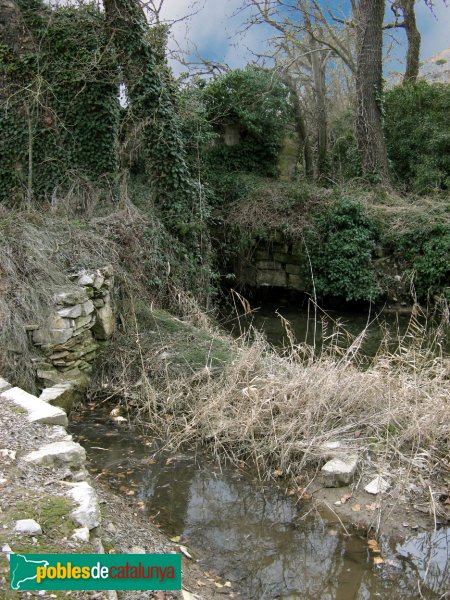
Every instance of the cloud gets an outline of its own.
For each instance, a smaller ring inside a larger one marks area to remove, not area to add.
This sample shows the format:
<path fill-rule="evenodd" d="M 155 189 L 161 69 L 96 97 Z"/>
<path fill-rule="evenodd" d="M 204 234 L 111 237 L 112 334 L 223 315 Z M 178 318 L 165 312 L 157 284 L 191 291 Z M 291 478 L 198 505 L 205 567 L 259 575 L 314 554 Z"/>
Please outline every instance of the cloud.
<path fill-rule="evenodd" d="M 252 53 L 264 53 L 267 46 L 267 41 L 274 32 L 267 26 L 256 26 L 245 30 L 245 23 L 251 12 L 239 10 L 243 0 L 165 0 L 162 13 L 163 19 L 174 20 L 191 13 L 193 8 L 199 11 L 188 20 L 176 23 L 172 27 L 172 48 L 179 46 L 193 58 L 196 48 L 202 57 L 226 63 L 232 68 L 241 67 L 254 58 Z M 450 6 L 446 7 L 443 0 L 435 0 L 434 14 L 430 12 L 423 0 L 419 0 L 416 5 L 416 9 L 418 26 L 422 34 L 422 60 L 450 46 Z M 387 68 L 397 68 L 401 70 L 405 55 L 406 43 L 404 32 L 400 31 L 395 35 L 399 45 L 395 45 Z M 176 73 L 184 69 L 178 64 L 171 62 Z"/>

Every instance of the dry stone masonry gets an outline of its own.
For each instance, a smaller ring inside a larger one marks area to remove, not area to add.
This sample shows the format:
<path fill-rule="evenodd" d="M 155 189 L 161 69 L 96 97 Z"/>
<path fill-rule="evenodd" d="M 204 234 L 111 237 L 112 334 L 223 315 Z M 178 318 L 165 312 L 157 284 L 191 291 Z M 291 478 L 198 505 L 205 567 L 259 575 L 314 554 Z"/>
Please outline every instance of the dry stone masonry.
<path fill-rule="evenodd" d="M 304 292 L 305 286 L 301 274 L 303 261 L 305 260 L 301 241 L 289 241 L 282 232 L 276 231 L 271 234 L 271 239 L 255 240 L 249 259 L 237 265 L 235 269 L 239 282 L 244 285 L 254 287 L 279 287 Z"/>
<path fill-rule="evenodd" d="M 111 267 L 107 266 L 93 271 L 83 270 L 71 276 L 71 284 L 55 290 L 53 297 L 53 310 L 46 323 L 40 326 L 34 325 L 29 328 L 33 344 L 41 349 L 41 357 L 34 359 L 38 383 L 43 391 L 40 397 L 45 402 L 68 409 L 83 395 L 89 382 L 93 362 L 100 344 L 110 338 L 114 331 L 114 316 L 112 304 L 112 295 L 114 280 Z"/>

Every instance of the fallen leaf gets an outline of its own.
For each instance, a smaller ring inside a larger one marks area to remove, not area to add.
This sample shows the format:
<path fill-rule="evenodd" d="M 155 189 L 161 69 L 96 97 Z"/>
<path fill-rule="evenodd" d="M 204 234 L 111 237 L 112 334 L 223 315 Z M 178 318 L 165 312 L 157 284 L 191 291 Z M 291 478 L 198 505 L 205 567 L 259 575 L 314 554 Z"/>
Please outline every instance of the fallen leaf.
<path fill-rule="evenodd" d="M 227 581 L 224 583 L 224 587 L 232 587 L 232 583 L 229 581 Z"/>
<path fill-rule="evenodd" d="M 278 469 L 273 472 L 273 476 L 276 478 L 282 477 L 284 473 L 282 470 L 281 470 Z"/>
<path fill-rule="evenodd" d="M 166 461 L 166 466 L 170 465 L 175 459 L 175 457 L 169 457 Z"/>
<path fill-rule="evenodd" d="M 125 479 L 126 477 L 127 476 L 123 473 L 120 473 L 116 476 L 121 479 Z"/>
<path fill-rule="evenodd" d="M 376 565 L 380 565 L 384 563 L 384 559 L 382 557 L 378 556 L 377 556 L 373 558 L 375 566 Z"/>
<path fill-rule="evenodd" d="M 223 588 L 224 586 L 224 585 L 216 581 L 215 584 L 216 587 L 219 588 Z"/>
<path fill-rule="evenodd" d="M 135 495 L 136 492 L 133 490 L 129 490 L 127 493 L 127 495 L 132 496 L 130 495 Z"/>
<path fill-rule="evenodd" d="M 347 494 L 343 496 L 342 496 L 340 500 L 342 504 L 344 504 L 348 502 L 352 497 L 352 494 Z"/>
<path fill-rule="evenodd" d="M 288 489 L 287 494 L 289 497 L 294 496 L 297 492 L 297 490 L 292 488 L 290 489 Z"/>
<path fill-rule="evenodd" d="M 354 512 L 359 512 L 361 511 L 361 507 L 360 504 L 356 504 L 352 506 L 351 509 Z"/>
<path fill-rule="evenodd" d="M 205 582 L 204 582 L 200 580 L 196 580 L 196 584 L 200 586 L 201 586 L 201 587 L 206 585 Z"/>
<path fill-rule="evenodd" d="M 373 539 L 371 539 L 367 541 L 368 546 L 369 550 L 370 550 L 374 553 L 381 553 L 377 540 Z"/>
<path fill-rule="evenodd" d="M 171 541 L 175 543 L 177 543 L 181 541 L 181 536 L 177 535 L 179 536 L 177 536 L 170 538 L 170 542 Z"/>
<path fill-rule="evenodd" d="M 150 459 L 148 459 L 147 464 L 152 465 L 156 464 L 156 460 L 152 458 Z"/>
<path fill-rule="evenodd" d="M 374 503 L 370 504 L 366 504 L 366 509 L 370 511 L 374 511 L 380 508 L 381 507 L 380 503 Z"/>
<path fill-rule="evenodd" d="M 122 492 L 126 492 L 128 491 L 128 487 L 123 485 L 119 487 L 119 490 Z"/>

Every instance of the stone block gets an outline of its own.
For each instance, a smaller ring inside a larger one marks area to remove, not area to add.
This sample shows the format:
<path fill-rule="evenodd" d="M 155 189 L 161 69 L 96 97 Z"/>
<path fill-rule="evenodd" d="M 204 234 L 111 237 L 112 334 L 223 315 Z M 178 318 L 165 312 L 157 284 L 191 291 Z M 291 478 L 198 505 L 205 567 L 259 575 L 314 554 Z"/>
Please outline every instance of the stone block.
<path fill-rule="evenodd" d="M 303 242 L 301 241 L 297 241 L 292 243 L 292 254 L 301 257 L 303 253 Z"/>
<path fill-rule="evenodd" d="M 95 338 L 101 340 L 105 340 L 110 338 L 114 332 L 115 326 L 115 321 L 113 312 L 112 308 L 110 304 L 106 304 L 105 306 L 96 310 L 96 320 L 94 325 L 92 328 L 92 332 Z"/>
<path fill-rule="evenodd" d="M 92 300 L 88 300 L 82 304 L 81 309 L 82 307 L 82 312 L 81 314 L 85 316 L 90 315 L 93 313 L 95 308 Z"/>
<path fill-rule="evenodd" d="M 332 459 L 325 464 L 322 468 L 322 471 L 325 487 L 339 487 L 349 485 L 353 480 L 358 464 L 358 455 L 347 455 Z"/>
<path fill-rule="evenodd" d="M 77 277 L 76 282 L 78 286 L 93 286 L 95 279 L 95 273 L 90 273 L 86 271 L 82 272 L 80 272 Z"/>
<path fill-rule="evenodd" d="M 45 467 L 50 467 L 67 466 L 75 470 L 83 467 L 86 459 L 86 453 L 83 447 L 78 443 L 71 441 L 58 441 L 44 446 L 36 451 L 30 453 L 23 458 L 26 462 Z"/>
<path fill-rule="evenodd" d="M 274 260 L 279 262 L 282 263 L 287 263 L 291 261 L 292 260 L 290 255 L 286 253 L 280 252 L 274 252 L 273 255 Z"/>
<path fill-rule="evenodd" d="M 81 316 L 82 314 L 82 305 L 78 304 L 77 305 L 70 307 L 62 308 L 57 311 L 59 316 L 64 318 L 68 318 L 75 319 Z"/>
<path fill-rule="evenodd" d="M 71 489 L 68 494 L 79 506 L 71 513 L 71 515 L 74 521 L 82 527 L 86 527 L 90 530 L 99 526 L 101 519 L 100 507 L 94 489 L 86 482 L 80 482 Z"/>
<path fill-rule="evenodd" d="M 303 280 L 300 276 L 291 274 L 289 274 L 288 277 L 288 286 L 292 288 L 300 291 L 304 291 L 305 289 L 305 285 Z"/>
<path fill-rule="evenodd" d="M 81 395 L 79 391 L 75 389 L 74 385 L 70 383 L 66 383 L 64 384 L 58 384 L 49 388 L 45 388 L 42 392 L 39 398 L 40 399 L 54 406 L 57 406 L 63 409 L 67 412 L 70 412 L 75 403 L 81 399 Z"/>
<path fill-rule="evenodd" d="M 256 281 L 257 285 L 264 286 L 283 287 L 287 287 L 287 274 L 283 271 L 271 271 L 267 270 L 265 271 L 258 271 L 257 274 Z"/>
<path fill-rule="evenodd" d="M 93 301 L 94 307 L 96 308 L 100 308 L 104 306 L 105 305 L 105 301 L 101 298 L 95 298 Z"/>
<path fill-rule="evenodd" d="M 87 315 L 78 317 L 75 321 L 75 329 L 78 330 L 82 328 L 88 328 L 88 327 L 93 319 L 93 317 L 89 314 Z"/>
<path fill-rule="evenodd" d="M 15 387 L 0 394 L 0 399 L 12 402 L 24 409 L 28 412 L 28 421 L 35 422 L 46 424 L 68 426 L 68 421 L 66 413 L 60 408 L 52 406 L 19 388 Z"/>
<path fill-rule="evenodd" d="M 56 291 L 53 298 L 55 304 L 59 305 L 70 306 L 81 304 L 87 300 L 87 294 L 85 289 L 81 287 L 75 286 L 66 286 Z"/>
<path fill-rule="evenodd" d="M 285 268 L 285 269 L 288 274 L 299 275 L 300 275 L 300 272 L 301 268 L 299 264 L 287 264 Z"/>
<path fill-rule="evenodd" d="M 256 268 L 260 270 L 282 270 L 282 265 L 279 263 L 273 260 L 271 261 L 258 261 L 256 264 Z"/>
<path fill-rule="evenodd" d="M 98 290 L 102 287 L 105 281 L 105 277 L 99 273 L 97 273 L 94 280 L 93 285 L 94 288 Z"/>

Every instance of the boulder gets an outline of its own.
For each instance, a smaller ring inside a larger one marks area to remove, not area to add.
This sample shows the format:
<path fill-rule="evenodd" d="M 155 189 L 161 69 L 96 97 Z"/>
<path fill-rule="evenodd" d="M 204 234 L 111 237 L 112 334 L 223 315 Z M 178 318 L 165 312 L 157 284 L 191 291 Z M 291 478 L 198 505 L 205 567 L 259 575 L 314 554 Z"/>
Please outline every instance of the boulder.
<path fill-rule="evenodd" d="M 25 409 L 28 413 L 28 421 L 35 422 L 46 424 L 59 425 L 66 427 L 68 424 L 67 414 L 60 408 L 52 406 L 32 395 L 16 387 L 1 393 L 0 399 L 11 402 Z"/>
<path fill-rule="evenodd" d="M 23 458 L 26 462 L 45 467 L 69 466 L 73 469 L 78 469 L 83 467 L 86 457 L 86 453 L 83 447 L 78 443 L 71 441 L 59 441 L 43 446 L 38 450 L 32 452 Z"/>
<path fill-rule="evenodd" d="M 111 306 L 109 303 L 104 306 L 96 310 L 96 321 L 92 329 L 92 332 L 95 338 L 99 340 L 106 340 L 110 338 L 114 332 L 115 326 L 115 321 L 113 311 Z"/>
<path fill-rule="evenodd" d="M 75 485 L 68 493 L 78 506 L 71 514 L 74 521 L 80 525 L 89 529 L 90 530 L 96 527 L 98 527 L 101 521 L 101 515 L 97 497 L 93 488 L 85 481 Z"/>
<path fill-rule="evenodd" d="M 358 455 L 347 455 L 332 459 L 325 464 L 322 468 L 322 471 L 325 487 L 339 487 L 349 485 L 353 480 L 358 464 Z"/>
<path fill-rule="evenodd" d="M 40 525 L 36 521 L 32 519 L 23 519 L 17 521 L 15 525 L 14 531 L 18 534 L 35 535 L 42 535 L 42 529 Z"/>

